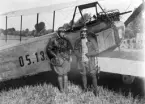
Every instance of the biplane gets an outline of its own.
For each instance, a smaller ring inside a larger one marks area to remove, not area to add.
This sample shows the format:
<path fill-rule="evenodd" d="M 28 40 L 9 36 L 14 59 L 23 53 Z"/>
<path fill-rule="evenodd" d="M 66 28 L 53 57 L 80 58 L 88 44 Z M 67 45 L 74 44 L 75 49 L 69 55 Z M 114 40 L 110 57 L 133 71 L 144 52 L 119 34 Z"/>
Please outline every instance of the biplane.
<path fill-rule="evenodd" d="M 47 55 L 46 54 L 46 47 L 49 42 L 49 39 L 54 37 L 57 33 L 54 29 L 55 23 L 56 25 L 55 19 L 55 15 L 57 10 L 63 9 L 72 6 L 74 7 L 74 13 L 72 18 L 70 27 L 68 28 L 67 29 L 65 33 L 70 41 L 74 49 L 74 51 L 77 51 L 78 41 L 77 41 L 80 37 L 80 29 L 85 25 L 91 32 L 95 33 L 98 44 L 99 51 L 98 60 L 100 71 L 105 72 L 112 73 L 116 73 L 122 75 L 128 76 L 124 78 L 124 81 L 128 81 L 131 82 L 134 77 L 145 77 L 143 74 L 143 69 L 142 71 L 141 66 L 143 63 L 142 59 L 137 58 L 139 57 L 138 52 L 134 51 L 131 55 L 128 51 L 126 51 L 119 49 L 119 46 L 124 35 L 125 31 L 125 26 L 123 22 L 121 22 L 119 16 L 130 12 L 131 11 L 128 12 L 120 13 L 119 10 L 105 11 L 103 9 L 99 3 L 98 2 L 94 2 L 85 4 L 76 4 L 76 2 L 71 3 L 57 4 L 44 7 L 33 8 L 26 10 L 22 10 L 14 11 L 2 14 L 2 16 L 5 16 L 6 20 L 6 33 L 5 31 L 6 41 L 7 41 L 7 28 L 8 21 L 7 20 L 12 17 L 19 16 L 21 17 L 20 24 L 21 22 L 20 29 L 20 38 L 21 42 L 3 46 L 4 47 L 0 47 L 0 80 L 3 81 L 5 80 L 17 78 L 23 76 L 36 74 L 41 72 L 50 71 L 52 70 L 50 66 L 50 61 Z M 47 13 L 51 12 L 53 15 L 52 28 L 53 28 L 51 33 L 47 34 L 43 34 L 42 36 L 37 37 L 28 39 L 24 41 L 21 40 L 21 33 L 23 24 L 23 16 L 28 15 L 36 14 L 37 20 L 36 24 L 40 23 L 39 22 L 39 15 L 44 12 Z M 83 16 L 83 10 L 84 10 L 90 8 L 94 8 L 95 14 L 95 15 L 88 20 L 86 21 Z M 82 24 L 75 26 L 74 21 L 76 14 L 77 9 L 78 10 L 82 19 L 84 20 Z M 76 64 L 76 57 L 73 55 L 72 69 L 77 69 Z M 99 8 L 101 11 L 100 13 L 98 10 Z M 128 77 L 130 76 L 134 76 L 132 77 Z"/>

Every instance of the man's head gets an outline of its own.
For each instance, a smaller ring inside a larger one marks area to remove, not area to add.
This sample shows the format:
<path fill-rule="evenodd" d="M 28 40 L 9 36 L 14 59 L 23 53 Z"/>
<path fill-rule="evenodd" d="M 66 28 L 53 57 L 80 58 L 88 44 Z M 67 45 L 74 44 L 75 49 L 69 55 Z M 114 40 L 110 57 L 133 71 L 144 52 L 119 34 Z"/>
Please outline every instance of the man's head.
<path fill-rule="evenodd" d="M 60 37 L 64 37 L 65 35 L 65 31 L 66 31 L 63 27 L 59 27 L 61 28 L 58 28 L 58 34 Z"/>
<path fill-rule="evenodd" d="M 80 37 L 82 38 L 86 38 L 88 33 L 88 31 L 87 27 L 83 27 L 81 30 Z"/>

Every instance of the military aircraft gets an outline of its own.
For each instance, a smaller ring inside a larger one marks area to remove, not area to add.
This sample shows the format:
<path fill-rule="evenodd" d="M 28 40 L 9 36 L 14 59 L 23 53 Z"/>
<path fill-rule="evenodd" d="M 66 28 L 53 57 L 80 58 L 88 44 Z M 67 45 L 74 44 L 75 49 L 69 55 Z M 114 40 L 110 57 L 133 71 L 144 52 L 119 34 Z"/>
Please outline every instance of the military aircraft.
<path fill-rule="evenodd" d="M 21 40 L 21 36 L 23 16 L 28 15 L 36 14 L 37 16 L 37 23 L 35 24 L 39 24 L 39 14 L 45 12 L 45 13 L 52 12 L 53 14 L 53 22 L 52 20 L 53 28 L 53 32 L 48 34 L 44 34 L 41 36 L 29 39 L 20 43 L 16 43 L 0 47 L 0 80 L 3 81 L 5 80 L 17 78 L 23 76 L 36 74 L 41 72 L 50 71 L 52 70 L 50 66 L 50 61 L 47 55 L 46 54 L 46 46 L 48 45 L 49 39 L 54 37 L 57 34 L 55 30 L 54 32 L 55 21 L 55 17 L 56 11 L 65 8 L 72 6 L 74 6 L 74 13 L 71 22 L 71 26 L 67 29 L 65 33 L 70 41 L 75 51 L 76 51 L 80 48 L 78 48 L 79 45 L 77 41 L 80 36 L 80 30 L 84 25 L 85 24 L 91 32 L 95 33 L 98 44 L 99 50 L 98 61 L 100 69 L 100 71 L 112 73 L 116 73 L 122 75 L 132 76 L 137 77 L 145 77 L 142 72 L 143 70 L 139 68 L 142 63 L 142 61 L 133 61 L 133 59 L 127 59 L 131 54 L 125 51 L 117 50 L 117 47 L 119 47 L 121 40 L 124 35 L 125 31 L 125 27 L 124 23 L 120 21 L 120 17 L 119 16 L 130 12 L 130 11 L 122 13 L 121 13 L 117 10 L 108 11 L 104 11 L 100 4 L 98 2 L 94 2 L 85 4 L 76 4 L 76 2 L 71 2 L 73 3 L 68 3 L 58 4 L 42 7 L 28 9 L 26 10 L 22 10 L 14 11 L 2 14 L 2 16 L 5 16 L 6 20 L 6 32 L 5 36 L 7 41 L 7 30 L 8 18 L 19 16 L 21 17 L 20 34 L 20 40 Z M 86 21 L 84 20 L 82 25 L 75 26 L 74 21 L 77 9 L 78 9 L 81 16 L 83 19 L 83 10 L 87 9 L 90 8 L 96 8 L 94 9 L 96 13 L 93 17 Z M 72 69 L 76 69 L 76 59 L 74 55 L 73 55 Z M 125 77 L 124 79 L 125 81 L 129 79 L 130 82 L 132 82 L 132 77 Z M 101 12 L 98 12 L 98 8 L 100 8 Z M 137 52 L 133 52 L 136 54 L 137 56 Z M 125 56 L 121 55 L 125 54 Z"/>

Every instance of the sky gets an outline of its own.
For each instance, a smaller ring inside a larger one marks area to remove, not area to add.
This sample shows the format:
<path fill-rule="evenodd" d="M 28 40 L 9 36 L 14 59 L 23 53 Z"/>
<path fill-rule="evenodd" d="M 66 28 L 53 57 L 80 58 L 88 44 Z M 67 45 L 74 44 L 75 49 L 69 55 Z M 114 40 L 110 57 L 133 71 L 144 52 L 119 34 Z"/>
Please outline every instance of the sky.
<path fill-rule="evenodd" d="M 0 4 L 0 14 L 7 12 L 12 11 L 23 9 L 33 8 L 37 7 L 46 6 L 53 4 L 55 4 L 67 2 L 76 1 L 76 3 L 88 2 L 95 1 L 97 0 L 2 0 Z M 120 12 L 124 12 L 129 10 L 133 10 L 143 1 L 141 0 L 98 0 L 102 7 L 106 9 L 119 9 Z M 74 11 L 74 7 L 70 8 L 67 8 L 63 10 L 56 11 L 56 17 L 55 26 L 58 27 L 64 23 L 69 22 L 72 18 L 73 13 Z M 24 16 L 23 19 L 23 29 L 29 28 L 30 30 L 34 29 L 34 25 L 36 24 L 36 15 L 33 15 L 29 16 Z M 47 13 L 49 14 L 40 14 L 40 20 L 38 21 L 43 21 L 46 23 L 46 27 L 51 28 L 52 26 L 52 13 Z M 17 29 L 21 28 L 20 27 L 20 17 L 11 17 L 13 18 L 8 18 L 8 28 L 13 27 Z M 4 28 L 5 30 L 5 18 L 2 16 L 0 16 L 0 28 Z M 127 14 L 121 17 L 122 21 L 125 21 L 130 14 Z"/>

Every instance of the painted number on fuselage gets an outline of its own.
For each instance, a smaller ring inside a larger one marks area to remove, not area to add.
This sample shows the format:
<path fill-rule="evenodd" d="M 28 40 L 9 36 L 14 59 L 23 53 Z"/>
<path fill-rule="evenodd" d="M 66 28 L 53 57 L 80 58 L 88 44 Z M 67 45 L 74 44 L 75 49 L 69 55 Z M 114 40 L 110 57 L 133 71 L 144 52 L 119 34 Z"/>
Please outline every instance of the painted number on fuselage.
<path fill-rule="evenodd" d="M 34 59 L 31 59 L 29 54 L 28 54 L 24 56 L 20 56 L 19 59 L 19 63 L 21 67 L 24 67 L 26 65 L 30 65 L 36 63 L 33 61 L 32 60 Z M 47 60 L 46 56 L 44 52 L 45 51 L 39 51 L 41 52 L 36 52 L 35 55 L 36 62 L 38 62 Z M 26 62 L 27 62 L 27 63 L 26 64 Z"/>

